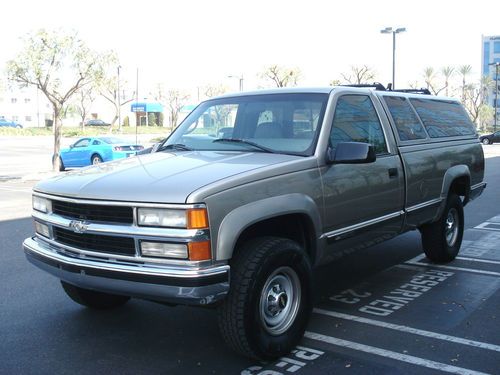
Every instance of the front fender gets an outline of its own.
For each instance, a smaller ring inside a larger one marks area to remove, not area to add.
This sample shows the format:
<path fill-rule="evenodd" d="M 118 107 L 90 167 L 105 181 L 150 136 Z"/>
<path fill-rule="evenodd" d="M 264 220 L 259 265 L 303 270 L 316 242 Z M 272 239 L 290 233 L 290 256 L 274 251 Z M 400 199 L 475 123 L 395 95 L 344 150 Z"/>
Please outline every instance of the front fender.
<path fill-rule="evenodd" d="M 284 215 L 293 214 L 305 214 L 310 220 L 314 229 L 314 238 L 316 242 L 316 249 L 320 252 L 319 242 L 319 238 L 321 234 L 321 217 L 317 206 L 313 199 L 306 195 L 297 193 L 293 193 L 260 200 L 238 207 L 225 216 L 221 223 L 218 233 L 217 242 L 217 260 L 226 260 L 231 258 L 237 241 L 243 231 L 252 225 L 267 219 Z M 322 254 L 316 254 L 316 260 Z"/>

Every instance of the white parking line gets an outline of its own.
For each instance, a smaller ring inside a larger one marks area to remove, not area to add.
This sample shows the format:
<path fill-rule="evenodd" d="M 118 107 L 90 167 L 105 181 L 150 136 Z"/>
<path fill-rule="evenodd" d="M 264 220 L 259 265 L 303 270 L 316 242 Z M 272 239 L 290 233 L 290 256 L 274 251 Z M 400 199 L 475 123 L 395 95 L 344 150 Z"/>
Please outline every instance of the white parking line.
<path fill-rule="evenodd" d="M 464 257 L 457 256 L 456 259 L 461 260 L 469 261 L 474 262 L 478 262 L 492 264 L 496 264 L 500 265 L 500 261 L 481 259 L 478 258 Z"/>
<path fill-rule="evenodd" d="M 420 255 L 416 257 L 405 262 L 405 264 L 415 265 L 430 268 L 435 268 L 455 270 L 473 273 L 489 275 L 494 276 L 500 276 L 500 272 L 489 271 L 462 267 L 458 267 L 439 264 L 427 263 L 422 263 L 418 261 L 422 259 L 426 256 L 424 255 Z"/>
<path fill-rule="evenodd" d="M 492 344 L 457 337 L 419 329 L 407 326 L 383 322 L 382 321 L 346 314 L 333 311 L 315 308 L 313 311 L 315 313 L 342 319 L 375 326 L 418 335 L 436 339 L 443 340 L 464 345 L 500 352 L 500 346 Z"/>
<path fill-rule="evenodd" d="M 304 336 L 309 339 L 323 342 L 337 346 L 343 347 L 396 360 L 424 367 L 451 373 L 465 375 L 486 375 L 486 373 L 476 371 L 429 360 L 422 358 L 408 355 L 358 343 L 324 335 L 318 333 L 306 331 Z"/>

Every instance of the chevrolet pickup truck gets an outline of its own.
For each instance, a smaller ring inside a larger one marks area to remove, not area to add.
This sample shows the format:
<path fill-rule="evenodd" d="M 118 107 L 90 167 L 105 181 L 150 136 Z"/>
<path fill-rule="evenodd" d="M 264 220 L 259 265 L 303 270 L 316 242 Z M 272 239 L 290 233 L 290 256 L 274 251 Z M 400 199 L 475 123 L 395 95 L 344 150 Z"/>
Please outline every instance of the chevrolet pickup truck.
<path fill-rule="evenodd" d="M 267 90 L 229 95 L 202 102 L 152 153 L 64 173 L 36 184 L 33 193 L 34 236 L 24 241 L 24 250 L 29 262 L 59 278 L 66 293 L 74 301 L 89 308 L 104 309 L 120 307 L 132 297 L 164 303 L 209 306 L 218 309 L 220 332 L 227 343 L 238 353 L 263 360 L 280 357 L 290 351 L 302 337 L 313 306 L 312 269 L 344 253 L 383 241 L 408 231 L 420 230 L 424 252 L 432 262 L 449 262 L 455 258 L 461 245 L 464 226 L 463 207 L 485 189 L 483 152 L 473 124 L 458 101 L 414 92 L 389 91 L 376 88 L 342 87 Z"/>

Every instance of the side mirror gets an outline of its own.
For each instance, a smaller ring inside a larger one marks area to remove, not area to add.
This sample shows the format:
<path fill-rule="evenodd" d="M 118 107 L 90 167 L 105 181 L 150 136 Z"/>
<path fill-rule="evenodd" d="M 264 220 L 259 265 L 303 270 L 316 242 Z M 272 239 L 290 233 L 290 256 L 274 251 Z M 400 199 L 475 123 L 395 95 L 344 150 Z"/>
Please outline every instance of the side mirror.
<path fill-rule="evenodd" d="M 373 145 L 359 142 L 339 142 L 334 150 L 330 148 L 327 150 L 326 161 L 329 164 L 356 164 L 371 163 L 376 161 L 376 153 Z"/>
<path fill-rule="evenodd" d="M 69 146 L 70 150 L 72 148 L 74 148 L 74 144 L 70 144 Z"/>

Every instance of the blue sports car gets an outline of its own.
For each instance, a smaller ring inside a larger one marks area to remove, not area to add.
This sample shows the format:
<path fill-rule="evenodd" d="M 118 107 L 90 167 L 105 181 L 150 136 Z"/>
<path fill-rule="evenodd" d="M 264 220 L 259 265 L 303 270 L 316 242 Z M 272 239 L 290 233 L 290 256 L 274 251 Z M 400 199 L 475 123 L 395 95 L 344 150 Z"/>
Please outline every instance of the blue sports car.
<path fill-rule="evenodd" d="M 69 147 L 60 151 L 60 170 L 63 171 L 67 168 L 82 167 L 123 158 L 135 155 L 139 151 L 143 150 L 144 146 L 131 144 L 125 140 L 113 137 L 99 137 L 93 138 L 87 137 L 80 139 Z"/>

